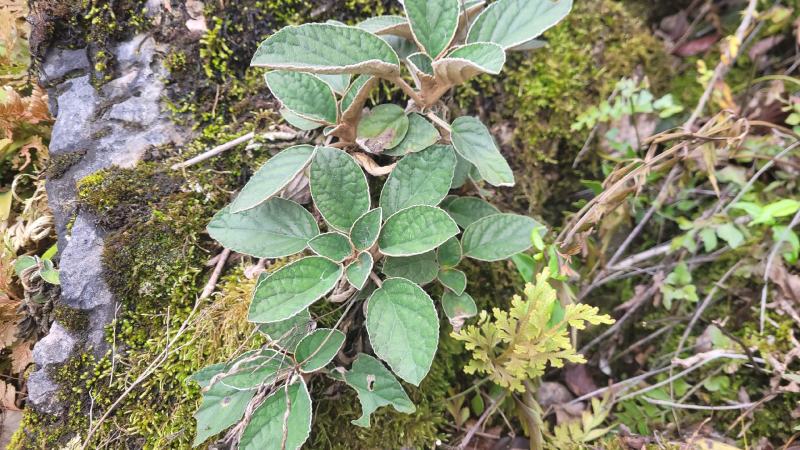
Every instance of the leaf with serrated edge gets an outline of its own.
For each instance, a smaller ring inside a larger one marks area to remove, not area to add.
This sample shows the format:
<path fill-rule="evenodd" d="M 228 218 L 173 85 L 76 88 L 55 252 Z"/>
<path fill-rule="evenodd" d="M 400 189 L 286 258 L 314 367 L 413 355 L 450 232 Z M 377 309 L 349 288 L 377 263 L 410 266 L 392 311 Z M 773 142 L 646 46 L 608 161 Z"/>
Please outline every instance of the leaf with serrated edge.
<path fill-rule="evenodd" d="M 372 247 L 377 240 L 381 227 L 383 215 L 383 211 L 380 207 L 369 211 L 358 218 L 351 228 L 350 233 L 350 237 L 356 249 L 360 251 L 365 251 Z"/>
<path fill-rule="evenodd" d="M 446 268 L 439 271 L 438 275 L 438 279 L 441 284 L 458 295 L 463 294 L 467 283 L 466 276 L 462 271 L 455 269 L 446 269 Z"/>
<path fill-rule="evenodd" d="M 382 286 L 373 293 L 368 301 L 366 309 L 366 325 L 371 345 L 378 356 L 387 363 L 400 378 L 417 386 L 428 373 L 437 349 L 439 334 L 439 321 L 433 302 L 425 291 L 411 281 L 400 278 L 391 278 L 384 281 Z"/>
<path fill-rule="evenodd" d="M 312 414 L 312 402 L 306 386 L 302 379 L 298 380 L 287 387 L 280 387 L 267 397 L 264 401 L 254 412 L 242 435 L 239 445 L 240 450 L 298 450 L 308 438 L 310 434 Z"/>
<path fill-rule="evenodd" d="M 309 131 L 317 129 L 325 125 L 324 123 L 309 120 L 296 114 L 290 110 L 286 108 L 281 108 L 279 112 L 283 119 L 290 125 L 300 130 L 305 131 Z"/>
<path fill-rule="evenodd" d="M 330 85 L 313 74 L 278 70 L 265 74 L 265 80 L 270 91 L 282 104 L 286 108 L 303 118 L 328 124 L 336 124 L 338 112 L 335 94 Z"/>
<path fill-rule="evenodd" d="M 456 164 L 456 158 L 452 148 L 448 146 L 436 145 L 422 151 L 410 154 L 401 159 L 391 173 L 383 187 L 380 197 L 380 204 L 388 217 L 399 211 L 410 206 L 421 205 L 437 206 L 449 192 Z"/>
<path fill-rule="evenodd" d="M 403 140 L 394 148 L 384 150 L 384 154 L 391 156 L 401 156 L 409 153 L 420 152 L 432 146 L 440 139 L 440 135 L 437 129 L 429 122 L 417 113 L 413 113 L 408 116 L 409 122 L 409 128 Z"/>
<path fill-rule="evenodd" d="M 239 390 L 228 387 L 220 383 L 217 383 L 204 393 L 201 405 L 194 415 L 197 425 L 193 446 L 198 446 L 211 437 L 221 432 L 240 421 L 248 404 L 256 392 L 249 390 Z"/>
<path fill-rule="evenodd" d="M 313 327 L 313 322 L 309 311 L 306 309 L 296 315 L 288 319 L 278 322 L 262 324 L 258 327 L 259 332 L 269 337 L 272 342 L 279 347 L 293 353 L 297 344 Z"/>
<path fill-rule="evenodd" d="M 299 145 L 285 149 L 269 159 L 248 181 L 230 207 L 235 214 L 255 207 L 261 204 L 278 193 L 295 178 L 298 174 L 302 172 L 312 159 L 316 149 L 309 145 Z"/>
<path fill-rule="evenodd" d="M 450 268 L 456 267 L 460 262 L 462 258 L 462 250 L 461 245 L 458 239 L 454 237 L 450 239 L 437 249 L 437 258 L 439 262 L 443 267 Z"/>
<path fill-rule="evenodd" d="M 319 147 L 311 164 L 310 175 L 310 187 L 312 199 L 325 221 L 333 227 L 341 231 L 349 230 L 357 218 L 369 210 L 370 204 L 369 190 L 366 177 L 357 162 L 348 154 L 340 150 L 328 147 Z"/>
<path fill-rule="evenodd" d="M 364 252 L 359 255 L 357 259 L 350 263 L 347 267 L 345 271 L 348 282 L 354 287 L 359 290 L 363 289 L 369 279 L 369 275 L 373 269 L 374 261 L 372 255 L 368 252 Z"/>
<path fill-rule="evenodd" d="M 513 172 L 505 159 L 501 154 L 494 139 L 488 129 L 475 117 L 465 116 L 457 119 L 453 122 L 451 135 L 453 146 L 459 154 L 476 167 L 482 177 L 489 183 L 495 186 L 511 186 L 515 184 Z"/>
<path fill-rule="evenodd" d="M 305 250 L 308 240 L 319 234 L 319 228 L 315 219 L 306 209 L 294 202 L 280 198 L 273 198 L 253 208 L 236 214 L 230 213 L 230 206 L 224 208 L 216 214 L 208 226 L 208 231 L 211 237 L 219 242 L 225 247 L 237 252 L 260 258 L 276 258 L 289 256 Z"/>
<path fill-rule="evenodd" d="M 301 340 L 296 349 L 295 354 L 295 358 L 300 364 L 301 371 L 308 373 L 313 372 L 322 368 L 332 361 L 343 345 L 345 340 L 345 335 L 340 331 L 332 329 L 317 329 Z"/>
<path fill-rule="evenodd" d="M 389 277 L 395 277 L 404 278 L 420 285 L 424 285 L 436 279 L 438 273 L 439 267 L 437 263 L 435 252 L 431 251 L 419 255 L 404 257 L 386 257 L 383 264 L 382 272 Z"/>
<path fill-rule="evenodd" d="M 344 381 L 356 391 L 362 408 L 362 415 L 351 423 L 363 427 L 370 427 L 370 415 L 379 408 L 390 405 L 399 412 L 409 414 L 415 412 L 415 407 L 400 384 L 388 369 L 377 359 L 361 352 L 357 357 L 350 370 L 344 374 Z"/>
<path fill-rule="evenodd" d="M 572 7 L 572 0 L 540 0 L 536 1 L 528 0 L 498 0 L 489 5 L 484 11 L 480 13 L 471 26 L 467 39 L 467 43 L 483 42 L 493 42 L 505 48 L 515 47 L 536 38 L 562 20 L 570 11 Z"/>
<path fill-rule="evenodd" d="M 288 319 L 299 313 L 331 291 L 341 277 L 343 270 L 342 266 L 326 258 L 314 256 L 301 259 L 282 267 L 259 282 L 255 289 L 249 312 L 248 321 L 258 323 L 272 323 Z"/>
<path fill-rule="evenodd" d="M 404 0 L 404 8 L 410 23 L 412 32 L 417 43 L 434 59 L 445 51 L 455 37 L 458 26 L 460 10 L 460 0 Z"/>
<path fill-rule="evenodd" d="M 543 226 L 533 219 L 525 216 L 511 214 L 497 214 L 484 217 L 470 224 L 465 230 L 462 239 L 462 244 L 465 256 L 482 261 L 496 261 L 506 259 L 531 247 L 531 233 L 538 227 Z"/>
<path fill-rule="evenodd" d="M 338 262 L 342 261 L 352 254 L 352 250 L 350 242 L 348 238 L 340 233 L 336 232 L 331 232 L 318 235 L 309 241 L 309 247 L 317 254 Z"/>
<path fill-rule="evenodd" d="M 359 142 L 364 141 L 364 145 L 373 153 L 379 153 L 385 149 L 390 149 L 395 147 L 404 139 L 409 127 L 409 120 L 404 111 L 400 106 L 392 104 L 383 104 L 375 107 L 366 114 L 358 124 L 357 133 Z"/>
<path fill-rule="evenodd" d="M 380 38 L 360 28 L 328 24 L 316 24 L 312 23 L 298 26 L 288 26 L 280 30 L 262 42 L 251 60 L 251 66 L 327 74 L 339 74 L 343 73 L 391 76 L 399 73 L 399 58 L 390 45 Z"/>
<path fill-rule="evenodd" d="M 433 63 L 433 70 L 437 79 L 452 85 L 459 85 L 478 75 L 485 74 L 497 75 L 501 72 L 506 60 L 506 53 L 499 45 L 492 43 L 475 43 L 459 47 L 445 57 Z"/>
<path fill-rule="evenodd" d="M 424 253 L 436 248 L 452 237 L 458 234 L 459 230 L 457 224 L 441 209 L 431 206 L 413 206 L 399 211 L 387 219 L 381 232 L 378 241 L 379 248 L 382 254 L 389 256 L 410 256 Z"/>
<path fill-rule="evenodd" d="M 442 206 L 461 228 L 465 228 L 475 221 L 484 217 L 500 213 L 498 209 L 484 200 L 476 197 L 457 197 Z"/>

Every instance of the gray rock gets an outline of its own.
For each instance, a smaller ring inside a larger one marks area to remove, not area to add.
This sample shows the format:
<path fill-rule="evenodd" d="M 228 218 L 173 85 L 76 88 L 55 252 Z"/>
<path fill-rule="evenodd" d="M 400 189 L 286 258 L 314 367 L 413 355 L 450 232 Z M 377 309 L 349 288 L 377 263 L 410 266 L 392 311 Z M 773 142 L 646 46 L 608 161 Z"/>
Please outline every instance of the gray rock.
<path fill-rule="evenodd" d="M 28 405 L 40 412 L 52 414 L 55 414 L 64 409 L 64 406 L 58 403 L 57 394 L 59 388 L 58 384 L 51 379 L 43 368 L 30 374 L 27 382 L 28 394 L 27 400 Z"/>
<path fill-rule="evenodd" d="M 61 256 L 60 263 L 60 280 L 62 292 L 61 300 L 64 305 L 76 309 L 87 310 L 112 303 L 113 297 L 103 277 L 102 257 L 103 249 L 103 238 L 101 232 L 96 226 L 87 213 L 80 212 L 74 223 L 69 241 Z"/>
<path fill-rule="evenodd" d="M 67 80 L 68 88 L 57 96 L 57 108 L 56 115 L 57 119 L 52 129 L 50 149 L 51 154 L 57 155 L 78 149 L 80 143 L 87 139 L 87 128 L 91 129 L 90 122 L 94 117 L 99 99 L 94 88 L 90 82 L 89 75 Z"/>
<path fill-rule="evenodd" d="M 52 48 L 46 56 L 42 69 L 40 80 L 44 85 L 50 85 L 61 82 L 68 77 L 84 75 L 90 67 L 90 63 L 88 59 L 86 49 L 76 49 L 76 50 Z"/>
<path fill-rule="evenodd" d="M 65 329 L 57 322 L 54 322 L 51 327 L 48 335 L 38 342 L 34 347 L 32 354 L 34 362 L 41 368 L 45 368 L 50 365 L 65 362 L 75 349 L 76 339 Z"/>

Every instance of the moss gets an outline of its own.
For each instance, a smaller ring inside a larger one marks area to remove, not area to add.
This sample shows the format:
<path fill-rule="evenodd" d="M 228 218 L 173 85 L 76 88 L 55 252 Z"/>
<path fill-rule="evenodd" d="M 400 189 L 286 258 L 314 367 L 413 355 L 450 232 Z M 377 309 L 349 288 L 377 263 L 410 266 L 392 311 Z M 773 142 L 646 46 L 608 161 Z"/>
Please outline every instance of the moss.
<path fill-rule="evenodd" d="M 54 308 L 52 318 L 67 330 L 83 332 L 89 328 L 89 316 L 86 311 L 72 308 L 57 304 Z"/>
<path fill-rule="evenodd" d="M 87 152 L 85 149 L 58 155 L 56 155 L 50 158 L 45 174 L 48 179 L 57 179 L 63 176 L 66 172 L 70 170 L 72 166 L 79 162 Z"/>

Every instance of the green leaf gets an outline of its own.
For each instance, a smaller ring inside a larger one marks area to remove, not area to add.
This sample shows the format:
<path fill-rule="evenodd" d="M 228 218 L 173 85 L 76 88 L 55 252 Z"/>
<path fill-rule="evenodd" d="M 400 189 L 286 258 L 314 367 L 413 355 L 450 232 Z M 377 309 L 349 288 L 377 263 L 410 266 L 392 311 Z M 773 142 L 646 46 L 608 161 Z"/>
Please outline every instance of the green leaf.
<path fill-rule="evenodd" d="M 418 255 L 406 257 L 386 257 L 382 270 L 383 273 L 389 277 L 395 277 L 404 278 L 420 285 L 424 285 L 436 279 L 439 268 L 436 258 L 436 254 L 432 251 Z"/>
<path fill-rule="evenodd" d="M 520 253 L 512 256 L 511 258 L 524 282 L 529 283 L 533 281 L 534 276 L 536 273 L 536 261 L 529 255 L 524 253 Z"/>
<path fill-rule="evenodd" d="M 438 279 L 441 284 L 453 292 L 457 295 L 463 294 L 467 283 L 466 275 L 462 271 L 455 269 L 441 269 L 438 274 Z"/>
<path fill-rule="evenodd" d="M 462 259 L 463 253 L 459 240 L 454 237 L 442 244 L 437 251 L 438 262 L 445 268 L 452 268 L 457 266 Z"/>
<path fill-rule="evenodd" d="M 505 259 L 529 249 L 532 245 L 530 238 L 531 233 L 537 226 L 541 226 L 538 222 L 531 218 L 524 216 L 512 214 L 496 214 L 479 219 L 468 226 L 465 230 L 462 239 L 462 244 L 465 256 L 482 261 L 496 261 Z"/>
<path fill-rule="evenodd" d="M 408 116 L 409 124 L 408 130 L 403 140 L 394 148 L 385 150 L 384 154 L 391 156 L 401 156 L 410 153 L 419 152 L 428 148 L 433 145 L 440 139 L 440 135 L 438 131 L 433 125 L 420 115 L 416 113 L 413 113 Z"/>
<path fill-rule="evenodd" d="M 351 423 L 363 427 L 370 427 L 370 415 L 379 408 L 390 405 L 399 412 L 409 414 L 415 412 L 415 407 L 400 384 L 388 369 L 377 359 L 369 355 L 360 353 L 349 371 L 345 373 L 344 378 L 347 384 L 356 390 L 362 409 L 362 415 Z"/>
<path fill-rule="evenodd" d="M 295 358 L 300 364 L 301 371 L 307 373 L 316 371 L 324 367 L 333 360 L 343 345 L 345 340 L 345 335 L 340 331 L 332 329 L 317 329 L 301 340 L 296 349 L 295 354 Z"/>
<path fill-rule="evenodd" d="M 414 38 L 430 57 L 435 59 L 447 49 L 455 37 L 458 26 L 460 10 L 460 0 L 404 0 L 405 13 L 409 20 Z"/>
<path fill-rule="evenodd" d="M 437 79 L 452 85 L 462 84 L 474 77 L 483 74 L 489 74 L 496 75 L 500 73 L 506 61 L 506 53 L 498 44 L 482 42 L 465 45 L 459 47 L 442 59 L 434 62 L 432 66 Z"/>
<path fill-rule="evenodd" d="M 250 307 L 248 321 L 258 323 L 270 323 L 282 321 L 291 318 L 305 309 L 332 290 L 342 274 L 343 270 L 342 266 L 324 257 L 308 257 L 296 261 L 279 269 L 260 281 L 256 286 Z"/>
<path fill-rule="evenodd" d="M 406 59 L 406 63 L 415 79 L 418 83 L 420 74 L 432 77 L 434 76 L 433 61 L 426 53 L 415 53 L 410 55 Z"/>
<path fill-rule="evenodd" d="M 457 224 L 441 209 L 430 206 L 413 206 L 397 212 L 388 218 L 381 231 L 378 243 L 381 253 L 388 256 L 410 256 L 424 253 L 434 249 L 442 244 L 452 237 L 458 234 L 459 230 Z"/>
<path fill-rule="evenodd" d="M 437 145 L 417 153 L 410 154 L 401 159 L 392 171 L 383 187 L 380 197 L 380 205 L 388 217 L 401 210 L 411 206 L 424 205 L 434 206 L 439 204 L 449 192 L 455 168 L 456 159 L 451 147 Z"/>
<path fill-rule="evenodd" d="M 309 247 L 317 254 L 338 262 L 342 261 L 352 254 L 353 250 L 349 240 L 347 237 L 337 232 L 329 232 L 317 236 L 309 241 Z"/>
<path fill-rule="evenodd" d="M 277 194 L 291 182 L 307 166 L 314 156 L 315 150 L 313 146 L 307 145 L 299 145 L 285 149 L 271 158 L 253 175 L 232 204 L 231 208 L 232 212 L 237 213 L 256 207 Z"/>
<path fill-rule="evenodd" d="M 350 231 L 350 237 L 357 251 L 366 251 L 373 246 L 377 240 L 380 232 L 383 214 L 383 210 L 379 207 L 365 213 L 355 221 Z"/>
<path fill-rule="evenodd" d="M 511 186 L 515 184 L 514 177 L 510 167 L 500 152 L 494 139 L 487 128 L 477 118 L 466 116 L 456 119 L 452 124 L 452 130 L 451 134 L 453 146 L 460 155 L 475 166 L 483 179 L 495 186 Z"/>
<path fill-rule="evenodd" d="M 384 281 L 383 285 L 374 292 L 368 301 L 366 309 L 366 325 L 371 344 L 377 356 L 384 360 L 401 379 L 417 386 L 428 373 L 437 349 L 439 334 L 439 323 L 437 314 L 432 301 L 424 290 L 410 281 L 400 278 L 391 278 Z"/>
<path fill-rule="evenodd" d="M 238 213 L 231 213 L 230 206 L 224 208 L 216 214 L 208 226 L 208 231 L 211 237 L 219 242 L 225 247 L 237 252 L 260 258 L 278 258 L 292 255 L 305 250 L 308 241 L 319 234 L 319 227 L 310 212 L 295 202 L 275 197 L 251 209 Z"/>
<path fill-rule="evenodd" d="M 328 24 L 317 24 L 312 23 L 298 26 L 287 26 L 271 36 L 260 44 L 251 61 L 251 66 L 327 74 L 339 74 L 343 73 L 380 75 L 387 76 L 399 73 L 399 59 L 392 47 L 380 38 L 360 28 Z"/>
<path fill-rule="evenodd" d="M 17 258 L 14 262 L 14 270 L 17 277 L 21 276 L 22 272 L 30 268 L 39 265 L 35 257 L 27 255 L 24 255 Z"/>
<path fill-rule="evenodd" d="M 279 376 L 289 370 L 293 365 L 291 358 L 284 354 L 271 349 L 264 349 L 259 351 L 246 353 L 230 364 L 224 370 L 232 372 L 220 380 L 221 384 L 239 390 L 249 390 L 274 383 Z"/>
<path fill-rule="evenodd" d="M 266 398 L 264 402 L 257 408 L 242 435 L 239 445 L 240 450 L 298 450 L 308 438 L 311 429 L 312 409 L 311 399 L 305 383 L 300 379 L 286 388 L 278 389 Z"/>
<path fill-rule="evenodd" d="M 315 204 L 325 221 L 333 227 L 342 231 L 348 230 L 358 218 L 369 210 L 370 204 L 369 190 L 365 175 L 356 161 L 348 154 L 340 150 L 328 147 L 320 147 L 311 165 L 310 176 L 310 184 L 311 194 Z"/>
<path fill-rule="evenodd" d="M 717 227 L 716 232 L 719 237 L 720 238 L 728 243 L 731 248 L 734 249 L 740 246 L 744 243 L 744 236 L 740 230 L 732 223 L 727 223 Z"/>
<path fill-rule="evenodd" d="M 377 35 L 386 34 L 396 34 L 400 36 L 408 36 L 408 21 L 405 17 L 394 15 L 384 15 L 382 16 L 375 16 L 358 23 L 356 26 L 369 32 Z"/>
<path fill-rule="evenodd" d="M 788 199 L 782 199 L 767 205 L 763 209 L 762 213 L 749 225 L 753 225 L 772 222 L 776 218 L 789 216 L 795 214 L 800 208 L 800 201 L 786 198 Z"/>
<path fill-rule="evenodd" d="M 542 48 L 549 46 L 548 45 L 547 41 L 543 40 L 535 39 L 531 39 L 531 40 L 516 46 L 506 49 L 506 51 L 511 52 L 518 52 L 536 50 Z"/>
<path fill-rule="evenodd" d="M 474 166 L 462 157 L 456 152 L 457 162 L 453 180 L 451 184 L 451 189 L 457 189 L 461 187 L 465 184 L 469 177 L 470 172 Z"/>
<path fill-rule="evenodd" d="M 306 336 L 313 327 L 313 321 L 308 310 L 306 309 L 288 319 L 272 323 L 267 323 L 259 325 L 258 330 L 281 348 L 293 353 L 297 345 L 302 338 Z"/>
<path fill-rule="evenodd" d="M 0 192 L 0 221 L 6 221 L 10 217 L 11 209 L 12 205 L 13 195 L 11 191 L 5 192 Z M 2 146 L 0 146 L 0 150 L 2 150 Z"/>
<path fill-rule="evenodd" d="M 324 81 L 314 75 L 305 72 L 273 71 L 264 75 L 268 87 L 273 94 L 282 104 L 286 108 L 303 118 L 328 124 L 336 124 L 338 115 L 338 109 L 335 94 L 331 87 Z"/>
<path fill-rule="evenodd" d="M 406 59 L 411 55 L 419 51 L 418 47 L 411 39 L 385 33 L 387 35 L 380 35 L 381 39 L 388 43 L 396 53 L 400 59 Z M 398 28 L 398 30 L 402 30 L 402 28 Z M 410 35 L 410 29 L 408 31 Z"/>
<path fill-rule="evenodd" d="M 208 387 L 215 376 L 223 372 L 228 365 L 224 363 L 219 363 L 207 366 L 199 370 L 190 376 L 186 378 L 185 382 L 195 382 L 202 388 Z"/>
<path fill-rule="evenodd" d="M 59 271 L 55 269 L 51 260 L 42 260 L 42 267 L 39 274 L 42 279 L 46 282 L 53 285 L 60 285 L 60 280 Z"/>
<path fill-rule="evenodd" d="M 469 31 L 467 39 L 467 43 L 484 42 L 494 42 L 506 49 L 518 46 L 538 37 L 548 29 L 560 22 L 570 11 L 572 7 L 572 0 L 499 0 L 489 5 L 474 21 Z"/>
<path fill-rule="evenodd" d="M 402 107 L 394 104 L 383 104 L 375 107 L 367 114 L 361 120 L 358 125 L 357 134 L 358 143 L 372 153 L 380 153 L 385 149 L 390 149 L 395 147 L 402 142 L 409 128 L 409 120 Z"/>
<path fill-rule="evenodd" d="M 369 93 L 370 88 L 374 85 L 375 78 L 368 75 L 361 75 L 357 77 L 346 91 L 341 102 L 341 109 L 343 117 L 347 116 L 351 106 L 356 106 L 362 103 L 357 101 L 358 98 L 364 99 Z"/>
<path fill-rule="evenodd" d="M 484 217 L 500 213 L 498 209 L 484 200 L 476 197 L 457 197 L 446 205 L 444 208 L 456 222 L 460 227 L 465 228 L 474 222 Z"/>
<path fill-rule="evenodd" d="M 358 290 L 362 290 L 365 286 L 371 272 L 373 268 L 374 262 L 372 255 L 368 252 L 363 252 L 358 257 L 358 258 L 349 264 L 346 269 L 346 276 L 349 283 Z"/>
<path fill-rule="evenodd" d="M 281 108 L 279 112 L 285 121 L 290 125 L 300 130 L 305 131 L 309 131 L 317 129 L 325 125 L 323 123 L 309 120 L 296 114 L 290 110 L 286 108 Z"/>
<path fill-rule="evenodd" d="M 237 390 L 217 382 L 211 389 L 203 394 L 202 402 L 198 410 L 194 415 L 197 423 L 197 429 L 193 443 L 195 447 L 201 444 L 211 437 L 227 429 L 241 420 L 247 406 L 256 391 L 248 390 Z"/>
<path fill-rule="evenodd" d="M 451 324 L 458 330 L 462 326 L 465 319 L 473 317 L 478 313 L 476 304 L 471 296 L 465 292 L 458 296 L 450 290 L 445 290 L 442 299 L 442 307 Z"/>
<path fill-rule="evenodd" d="M 706 253 L 710 253 L 717 247 L 718 243 L 716 232 L 713 228 L 703 228 L 699 233 L 704 245 L 704 249 Z"/>
<path fill-rule="evenodd" d="M 335 93 L 340 94 L 344 94 L 348 87 L 349 87 L 352 76 L 349 74 L 334 74 L 332 75 L 320 74 L 316 76 L 325 82 L 326 82 Z"/>

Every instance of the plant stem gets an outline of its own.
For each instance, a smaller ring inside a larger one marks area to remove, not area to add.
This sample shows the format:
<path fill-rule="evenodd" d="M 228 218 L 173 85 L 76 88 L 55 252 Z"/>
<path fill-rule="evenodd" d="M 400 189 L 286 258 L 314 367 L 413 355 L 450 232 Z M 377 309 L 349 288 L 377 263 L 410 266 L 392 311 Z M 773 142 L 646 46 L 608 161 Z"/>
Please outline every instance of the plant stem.
<path fill-rule="evenodd" d="M 536 384 L 530 381 L 524 381 L 525 390 L 523 397 L 524 410 L 528 419 L 527 423 L 529 428 L 530 450 L 543 450 L 544 447 L 541 427 L 542 419 L 540 411 L 541 409 L 534 395 L 536 391 Z"/>
<path fill-rule="evenodd" d="M 424 107 L 425 103 L 416 91 L 404 80 L 399 76 L 389 78 L 389 80 L 400 87 L 406 95 L 407 95 L 420 107 Z"/>

